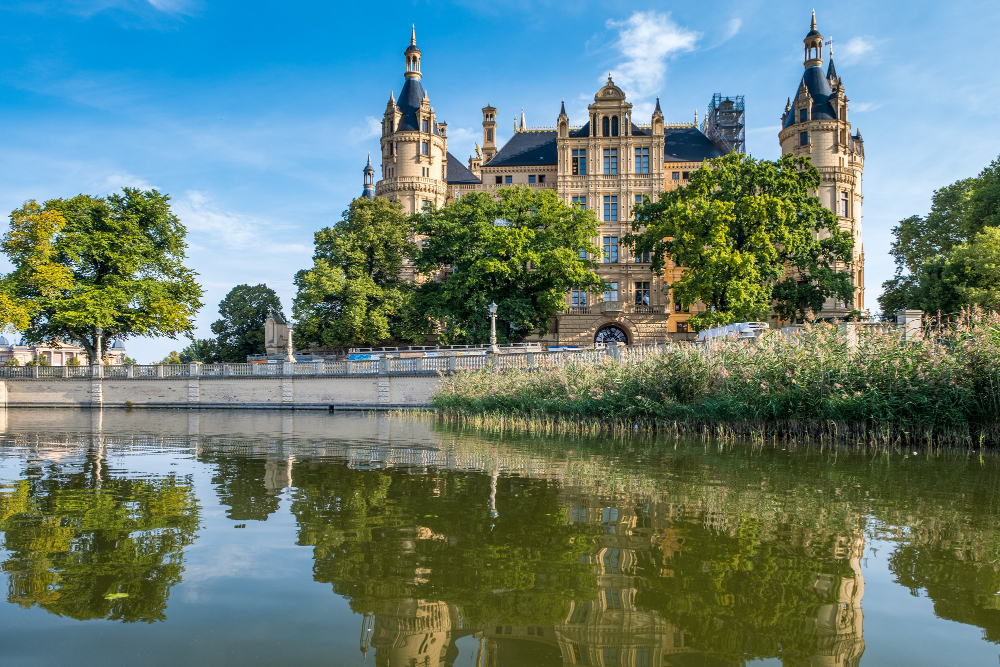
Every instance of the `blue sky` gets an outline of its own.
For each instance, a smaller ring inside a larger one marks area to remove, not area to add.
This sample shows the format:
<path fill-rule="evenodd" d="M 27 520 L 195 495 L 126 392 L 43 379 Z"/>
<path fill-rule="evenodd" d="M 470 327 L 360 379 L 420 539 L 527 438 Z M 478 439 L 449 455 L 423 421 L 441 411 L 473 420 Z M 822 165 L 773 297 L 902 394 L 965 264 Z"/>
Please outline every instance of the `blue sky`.
<path fill-rule="evenodd" d="M 367 151 L 378 151 L 377 124 L 391 91 L 401 88 L 404 50 L 413 22 L 423 54 L 424 85 L 439 118 L 449 123 L 449 149 L 464 161 L 480 134 L 482 105 L 498 107 L 502 142 L 522 107 L 530 125 L 553 125 L 563 97 L 573 123 L 582 122 L 583 111 L 610 71 L 635 104 L 637 120 L 650 112 L 657 93 L 668 121 L 686 121 L 702 115 L 713 92 L 746 95 L 748 152 L 761 159 L 778 157 L 777 130 L 786 98 L 794 94 L 802 69 L 802 44 L 813 3 L 745 0 L 705 3 L 484 2 L 267 2 L 223 0 L 2 0 L 0 12 L 0 211 L 9 212 L 31 198 L 110 193 L 124 186 L 154 187 L 169 194 L 189 232 L 190 262 L 206 288 L 205 305 L 198 318 L 199 335 L 207 336 L 219 301 L 234 284 L 264 282 L 276 289 L 289 310 L 295 271 L 310 264 L 313 232 L 337 220 L 351 198 L 358 195 Z M 992 50 L 1000 11 L 999 2 L 867 2 L 815 4 L 820 31 L 834 37 L 835 61 L 851 103 L 851 122 L 865 137 L 864 218 L 868 306 L 875 310 L 881 282 L 891 276 L 890 229 L 898 219 L 927 210 L 932 189 L 977 173 L 1000 152 L 1000 126 L 995 119 L 1000 77 Z M 142 362 L 157 360 L 185 341 L 132 340 L 127 347 Z"/>

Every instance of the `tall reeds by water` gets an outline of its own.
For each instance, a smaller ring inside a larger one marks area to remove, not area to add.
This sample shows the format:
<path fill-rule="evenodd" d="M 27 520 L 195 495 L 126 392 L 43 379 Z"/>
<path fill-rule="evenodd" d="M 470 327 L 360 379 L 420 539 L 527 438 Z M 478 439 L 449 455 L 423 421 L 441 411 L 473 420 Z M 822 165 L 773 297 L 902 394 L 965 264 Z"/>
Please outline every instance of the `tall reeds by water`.
<path fill-rule="evenodd" d="M 709 345 L 671 344 L 658 353 L 616 361 L 607 356 L 594 363 L 572 363 L 555 367 L 531 369 L 488 368 L 447 376 L 433 402 L 448 418 L 486 427 L 587 432 L 638 430 L 700 432 L 712 435 L 826 437 L 882 443 L 927 441 L 954 444 L 1000 443 L 1000 315 L 970 310 L 952 323 L 925 327 L 922 335 L 904 338 L 902 331 L 859 326 L 824 324 L 806 325 L 791 335 L 772 330 L 754 342 L 730 340 Z"/>

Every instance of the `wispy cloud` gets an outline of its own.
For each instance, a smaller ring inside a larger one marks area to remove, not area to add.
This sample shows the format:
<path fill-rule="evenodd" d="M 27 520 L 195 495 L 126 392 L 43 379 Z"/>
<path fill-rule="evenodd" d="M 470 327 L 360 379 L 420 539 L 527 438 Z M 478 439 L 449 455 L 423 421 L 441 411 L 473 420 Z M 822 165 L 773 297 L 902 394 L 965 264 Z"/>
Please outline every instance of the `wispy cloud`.
<path fill-rule="evenodd" d="M 109 193 L 118 191 L 126 187 L 146 190 L 159 189 L 154 185 L 150 184 L 147 180 L 126 172 L 109 174 L 98 186 L 102 194 L 106 191 Z"/>
<path fill-rule="evenodd" d="M 856 113 L 862 113 L 876 110 L 884 106 L 884 102 L 853 102 L 850 106 L 850 111 Z"/>
<path fill-rule="evenodd" d="M 172 209 L 189 231 L 192 245 L 204 246 L 233 251 L 254 250 L 259 255 L 297 253 L 310 253 L 312 249 L 301 243 L 282 243 L 273 238 L 292 226 L 222 209 L 206 193 L 189 189 L 184 196 L 172 203 Z"/>
<path fill-rule="evenodd" d="M 364 120 L 364 125 L 353 127 L 349 132 L 349 141 L 353 144 L 359 143 L 381 136 L 381 121 L 377 118 L 373 116 L 367 116 Z"/>
<path fill-rule="evenodd" d="M 838 62 L 849 65 L 857 63 L 870 56 L 881 43 L 883 41 L 869 36 L 855 36 L 843 43 L 839 42 L 835 43 L 835 57 Z"/>
<path fill-rule="evenodd" d="M 742 18 L 735 18 L 728 21 L 727 28 L 722 41 L 727 41 L 736 35 L 742 27 Z"/>
<path fill-rule="evenodd" d="M 611 72 L 617 84 L 632 98 L 640 100 L 651 97 L 660 90 L 666 73 L 668 60 L 680 54 L 693 50 L 701 34 L 683 27 L 672 20 L 669 13 L 647 12 L 636 11 L 625 21 L 607 20 L 606 27 L 618 30 L 618 39 L 615 45 L 623 58 Z"/>

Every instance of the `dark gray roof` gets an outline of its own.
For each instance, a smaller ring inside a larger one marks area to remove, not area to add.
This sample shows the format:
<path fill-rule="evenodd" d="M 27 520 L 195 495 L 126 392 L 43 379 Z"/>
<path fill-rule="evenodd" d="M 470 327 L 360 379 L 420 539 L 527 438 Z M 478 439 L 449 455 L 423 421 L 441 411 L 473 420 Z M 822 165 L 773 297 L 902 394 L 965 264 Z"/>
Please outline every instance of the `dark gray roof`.
<path fill-rule="evenodd" d="M 111 349 L 122 350 L 126 349 L 125 348 L 124 342 L 120 340 L 116 340 L 111 344 Z"/>
<path fill-rule="evenodd" d="M 557 130 L 537 131 L 518 132 L 513 135 L 488 164 L 492 167 L 497 166 L 526 166 L 537 165 L 541 166 L 557 164 L 557 148 L 556 144 Z"/>
<path fill-rule="evenodd" d="M 406 79 L 400 93 L 397 104 L 402 114 L 397 129 L 403 131 L 417 131 L 421 129 L 418 120 L 417 113 L 422 103 L 425 93 L 419 78 L 414 77 Z M 434 134 L 439 134 L 435 123 L 432 130 Z"/>
<path fill-rule="evenodd" d="M 805 69 L 802 79 L 812 99 L 811 119 L 837 119 L 835 110 L 829 101 L 833 94 L 830 81 L 823 72 L 821 66 L 815 65 Z M 797 122 L 796 113 L 789 113 L 783 127 L 789 127 Z"/>
<path fill-rule="evenodd" d="M 652 128 L 641 128 L 633 123 L 631 127 L 631 134 L 635 136 L 652 136 Z"/>
<path fill-rule="evenodd" d="M 571 130 L 568 136 L 573 137 L 586 137 L 590 135 L 590 123 L 589 121 L 580 128 L 575 130 Z"/>
<path fill-rule="evenodd" d="M 665 128 L 665 162 L 697 162 L 721 156 L 725 153 L 696 127 L 683 127 L 681 128 Z"/>
<path fill-rule="evenodd" d="M 832 55 L 827 70 L 827 79 L 837 78 L 837 75 Z"/>
<path fill-rule="evenodd" d="M 474 176 L 462 163 L 449 152 L 447 154 L 447 182 L 449 185 L 470 184 L 480 184 L 482 181 Z"/>

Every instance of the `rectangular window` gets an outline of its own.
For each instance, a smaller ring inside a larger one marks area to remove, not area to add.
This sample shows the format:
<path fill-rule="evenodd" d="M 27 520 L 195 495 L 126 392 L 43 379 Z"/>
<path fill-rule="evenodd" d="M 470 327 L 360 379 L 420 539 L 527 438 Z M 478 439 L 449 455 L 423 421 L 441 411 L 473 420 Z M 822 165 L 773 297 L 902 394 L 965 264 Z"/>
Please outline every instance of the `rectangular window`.
<path fill-rule="evenodd" d="M 619 295 L 618 282 L 609 282 L 605 284 L 609 287 L 603 292 L 603 300 L 606 302 L 617 302 L 619 299 Z"/>
<path fill-rule="evenodd" d="M 428 155 L 428 142 L 422 142 L 421 145 L 421 154 L 424 155 Z"/>
<path fill-rule="evenodd" d="M 651 252 L 638 252 L 633 255 L 633 261 L 637 263 L 650 263 Z"/>
<path fill-rule="evenodd" d="M 505 178 L 505 183 L 507 184 L 511 184 L 512 182 L 512 176 L 510 175 L 506 175 Z"/>
<path fill-rule="evenodd" d="M 608 222 L 617 221 L 618 219 L 618 207 L 617 196 L 604 196 L 604 221 Z"/>
<path fill-rule="evenodd" d="M 605 236 L 603 239 L 603 263 L 618 263 L 618 237 L 614 236 Z"/>
<path fill-rule="evenodd" d="M 634 301 L 635 305 L 639 305 L 650 306 L 650 281 L 637 281 L 635 284 Z"/>
<path fill-rule="evenodd" d="M 431 200 L 426 200 L 426 199 L 422 201 L 422 209 L 429 209 L 433 206 Z"/>
<path fill-rule="evenodd" d="M 536 176 L 534 175 L 529 175 L 528 178 L 528 184 L 532 184 L 536 183 Z"/>
<path fill-rule="evenodd" d="M 618 164 L 617 157 L 617 149 L 604 149 L 603 153 L 604 155 L 604 174 L 611 175 L 617 174 L 617 168 Z"/>
<path fill-rule="evenodd" d="M 644 195 L 635 195 L 634 200 L 634 202 L 635 206 L 639 206 L 643 204 L 644 202 Z"/>
<path fill-rule="evenodd" d="M 587 258 L 587 250 L 584 248 L 580 248 L 578 252 L 578 257 L 581 259 L 586 260 Z"/>
<path fill-rule="evenodd" d="M 807 146 L 809 142 L 808 137 L 808 132 L 801 132 L 800 135 L 800 146 Z"/>
<path fill-rule="evenodd" d="M 808 110 L 804 108 L 799 110 L 799 122 L 806 122 L 808 119 Z"/>
<path fill-rule="evenodd" d="M 571 305 L 574 307 L 583 307 L 587 306 L 587 292 L 576 287 L 571 289 Z"/>
<path fill-rule="evenodd" d="M 429 131 L 429 121 L 425 118 L 422 122 L 422 131 L 426 133 L 427 132 Z"/>
<path fill-rule="evenodd" d="M 572 150 L 572 175 L 587 175 L 587 166 L 586 149 L 581 149 L 579 150 Z"/>
<path fill-rule="evenodd" d="M 587 209 L 587 200 L 586 196 L 582 196 L 578 197 L 572 197 L 572 204 L 575 206 L 579 206 L 580 209 L 583 210 Z"/>
<path fill-rule="evenodd" d="M 840 197 L 840 217 L 849 217 L 849 205 L 848 192 L 842 190 Z"/>
<path fill-rule="evenodd" d="M 635 170 L 637 174 L 649 174 L 649 148 L 635 148 Z"/>
<path fill-rule="evenodd" d="M 538 176 L 538 182 L 542 184 L 546 183 L 546 179 L 545 174 L 541 174 L 539 175 Z"/>
<path fill-rule="evenodd" d="M 676 326 L 677 333 L 687 333 L 689 330 L 689 326 L 687 322 L 678 322 Z"/>
<path fill-rule="evenodd" d="M 680 176 L 680 172 L 675 172 L 677 171 L 673 172 L 672 173 L 672 180 L 679 180 Z"/>
<path fill-rule="evenodd" d="M 495 183 L 498 184 L 502 184 L 502 176 L 496 176 L 495 179 Z"/>
<path fill-rule="evenodd" d="M 682 178 L 685 180 L 689 180 L 690 176 L 690 172 L 683 172 L 682 174 Z"/>

